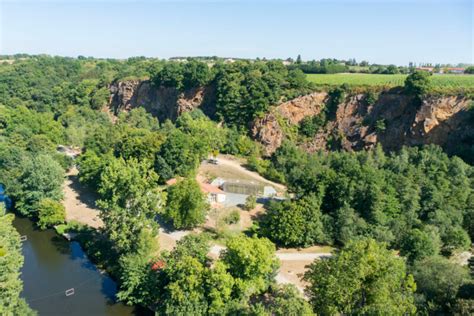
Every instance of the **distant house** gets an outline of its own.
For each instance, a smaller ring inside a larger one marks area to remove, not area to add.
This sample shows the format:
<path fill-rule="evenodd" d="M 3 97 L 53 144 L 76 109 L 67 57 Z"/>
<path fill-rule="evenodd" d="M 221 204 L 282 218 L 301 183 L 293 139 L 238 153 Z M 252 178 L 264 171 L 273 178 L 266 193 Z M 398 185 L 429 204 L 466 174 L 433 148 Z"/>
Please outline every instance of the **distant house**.
<path fill-rule="evenodd" d="M 201 191 L 201 192 L 205 194 L 209 203 L 224 203 L 226 199 L 226 195 L 225 192 L 218 188 L 218 187 L 208 183 L 205 183 L 198 181 Z M 176 178 L 172 178 L 165 183 L 170 186 L 175 184 L 177 183 L 177 179 Z"/>
<path fill-rule="evenodd" d="M 422 71 L 433 72 L 434 68 L 435 67 L 417 67 L 416 70 Z"/>
<path fill-rule="evenodd" d="M 447 67 L 449 68 L 445 68 L 448 73 L 452 73 L 463 74 L 465 70 L 465 68 L 455 67 Z"/>

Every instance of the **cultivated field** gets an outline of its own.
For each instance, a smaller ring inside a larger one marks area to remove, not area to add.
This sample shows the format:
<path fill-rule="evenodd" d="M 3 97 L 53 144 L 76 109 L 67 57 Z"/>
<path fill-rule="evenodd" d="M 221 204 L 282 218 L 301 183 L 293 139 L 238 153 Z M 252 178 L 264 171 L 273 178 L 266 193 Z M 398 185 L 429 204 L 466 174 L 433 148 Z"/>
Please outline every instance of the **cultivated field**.
<path fill-rule="evenodd" d="M 318 85 L 341 85 L 346 83 L 352 86 L 385 86 L 389 87 L 402 86 L 407 75 L 399 74 L 394 75 L 374 74 L 344 73 L 340 73 L 338 74 L 308 74 L 307 77 L 309 81 L 317 84 Z M 463 89 L 470 89 L 474 88 L 474 75 L 439 74 L 441 75 L 432 75 L 431 80 L 434 88 L 445 88 L 454 89 L 458 88 Z"/>

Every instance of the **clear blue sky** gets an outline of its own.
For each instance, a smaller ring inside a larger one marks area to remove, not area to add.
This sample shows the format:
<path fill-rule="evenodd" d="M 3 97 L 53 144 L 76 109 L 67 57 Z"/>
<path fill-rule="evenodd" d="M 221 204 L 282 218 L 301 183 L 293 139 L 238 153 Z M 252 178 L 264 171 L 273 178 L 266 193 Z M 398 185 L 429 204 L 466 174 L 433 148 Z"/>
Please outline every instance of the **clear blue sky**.
<path fill-rule="evenodd" d="M 213 56 L 285 58 L 301 55 L 304 60 L 334 57 L 343 59 L 352 58 L 379 63 L 406 64 L 410 61 L 440 63 L 474 62 L 473 53 L 473 0 L 313 0 L 236 0 L 232 1 L 218 0 L 133 1 L 127 0 L 100 0 L 96 1 L 52 0 L 25 1 L 21 0 L 0 0 L 0 54 L 28 53 L 32 54 L 45 53 L 55 55 L 125 58 L 132 56 L 146 56 L 166 58 L 174 56 Z"/>

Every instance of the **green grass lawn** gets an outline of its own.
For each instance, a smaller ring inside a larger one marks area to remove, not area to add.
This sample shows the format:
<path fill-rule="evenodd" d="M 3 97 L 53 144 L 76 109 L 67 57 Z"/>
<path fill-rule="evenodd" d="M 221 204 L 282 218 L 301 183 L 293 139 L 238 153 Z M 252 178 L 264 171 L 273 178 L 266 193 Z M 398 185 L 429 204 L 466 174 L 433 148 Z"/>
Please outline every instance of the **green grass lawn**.
<path fill-rule="evenodd" d="M 394 75 L 374 74 L 346 73 L 342 73 L 338 74 L 308 74 L 307 77 L 309 81 L 319 85 L 340 85 L 346 83 L 352 86 L 385 86 L 389 87 L 402 86 L 407 75 L 399 74 Z M 443 75 L 433 75 L 431 78 L 434 88 L 474 88 L 474 75 L 464 75 L 447 74 Z"/>

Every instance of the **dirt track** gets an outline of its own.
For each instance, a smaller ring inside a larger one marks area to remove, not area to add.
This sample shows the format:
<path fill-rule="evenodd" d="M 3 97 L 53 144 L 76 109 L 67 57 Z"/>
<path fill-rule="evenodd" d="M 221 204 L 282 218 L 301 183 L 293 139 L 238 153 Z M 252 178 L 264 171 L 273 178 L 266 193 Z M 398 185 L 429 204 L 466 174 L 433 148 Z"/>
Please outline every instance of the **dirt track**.
<path fill-rule="evenodd" d="M 99 211 L 95 206 L 95 202 L 96 198 L 95 194 L 80 184 L 78 178 L 78 169 L 74 167 L 67 173 L 67 177 L 63 187 L 64 197 L 63 203 L 66 210 L 66 220 L 68 221 L 75 220 L 81 223 L 95 228 L 99 228 L 103 226 L 103 222 L 99 217 Z"/>

